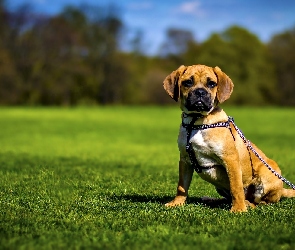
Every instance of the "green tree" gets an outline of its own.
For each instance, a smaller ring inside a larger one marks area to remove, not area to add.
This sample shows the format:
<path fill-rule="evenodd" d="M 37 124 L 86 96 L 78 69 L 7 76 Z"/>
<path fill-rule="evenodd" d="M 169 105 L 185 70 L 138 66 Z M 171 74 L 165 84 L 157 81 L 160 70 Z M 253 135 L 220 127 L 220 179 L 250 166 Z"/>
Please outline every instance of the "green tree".
<path fill-rule="evenodd" d="M 17 69 L 15 66 L 14 59 L 11 52 L 10 47 L 15 41 L 15 36 L 12 36 L 13 32 L 12 28 L 10 28 L 8 24 L 12 17 L 10 13 L 6 10 L 4 1 L 0 0 L 0 38 L 1 36 L 0 43 L 0 104 L 22 104 L 21 96 L 23 95 L 23 88 L 21 79 L 18 74 Z"/>
<path fill-rule="evenodd" d="M 226 30 L 220 34 L 214 34 L 206 41 L 200 45 L 199 54 L 197 57 L 197 62 L 201 64 L 206 64 L 212 66 L 218 66 L 227 74 L 231 77 L 235 85 L 235 90 L 229 102 L 237 104 L 264 104 L 275 103 L 276 99 L 275 78 L 274 67 L 271 61 L 266 47 L 259 39 L 244 28 L 233 26 Z"/>
<path fill-rule="evenodd" d="M 106 104 L 109 103 L 123 103 L 124 99 L 124 90 L 128 82 L 128 67 L 121 61 L 124 61 L 124 56 L 120 51 L 119 47 L 121 38 L 122 38 L 124 25 L 119 16 L 117 8 L 113 6 L 110 6 L 102 12 L 97 11 L 95 8 L 87 8 L 86 13 L 87 14 L 89 23 L 85 33 L 85 37 L 88 53 L 86 60 L 88 65 L 91 69 L 93 79 L 97 84 L 97 94 L 96 99 L 98 103 Z"/>
<path fill-rule="evenodd" d="M 295 29 L 274 36 L 270 43 L 266 46 L 253 34 L 243 28 L 235 26 L 229 28 L 223 32 L 212 34 L 203 44 L 195 41 L 191 31 L 174 28 L 167 29 L 165 40 L 157 57 L 144 54 L 144 41 L 142 32 L 137 32 L 133 40 L 133 51 L 123 52 L 120 46 L 126 31 L 124 24 L 120 17 L 118 9 L 114 6 L 103 7 L 83 6 L 81 8 L 67 7 L 60 13 L 54 16 L 34 15 L 30 10 L 29 6 L 23 6 L 17 11 L 12 13 L 7 10 L 4 0 L 0 0 L 0 104 L 61 105 L 94 104 L 146 104 L 153 103 L 162 104 L 171 102 L 162 89 L 162 82 L 166 75 L 181 65 L 204 64 L 211 66 L 218 66 L 231 77 L 235 85 L 235 91 L 229 101 L 234 104 L 272 104 L 295 105 L 294 97 L 295 89 L 294 81 L 295 63 Z"/>
<path fill-rule="evenodd" d="M 279 96 L 279 104 L 286 105 L 295 105 L 295 97 L 294 99 L 295 93 L 295 28 L 277 35 L 273 37 L 268 46 L 277 70 L 277 88 Z"/>
<path fill-rule="evenodd" d="M 57 105 L 73 105 L 81 103 L 123 103 L 123 95 L 128 73 L 126 67 L 122 62 L 122 54 L 119 50 L 119 39 L 122 27 L 122 23 L 118 17 L 113 13 L 94 12 L 95 8 L 90 11 L 86 11 L 71 7 L 66 7 L 63 12 L 58 15 L 40 20 L 33 20 L 31 27 L 24 32 L 18 34 L 13 50 L 13 58 L 21 77 L 24 81 L 25 91 L 25 101 L 30 104 Z"/>
<path fill-rule="evenodd" d="M 194 42 L 193 35 L 191 31 L 173 28 L 171 28 L 166 31 L 166 37 L 164 42 L 161 46 L 159 56 L 160 54 L 160 57 L 164 58 L 169 61 L 170 66 L 170 70 L 174 70 L 177 67 L 182 64 L 185 64 L 185 59 L 186 59 L 184 55 L 189 51 L 187 50 L 192 49 L 192 45 Z"/>

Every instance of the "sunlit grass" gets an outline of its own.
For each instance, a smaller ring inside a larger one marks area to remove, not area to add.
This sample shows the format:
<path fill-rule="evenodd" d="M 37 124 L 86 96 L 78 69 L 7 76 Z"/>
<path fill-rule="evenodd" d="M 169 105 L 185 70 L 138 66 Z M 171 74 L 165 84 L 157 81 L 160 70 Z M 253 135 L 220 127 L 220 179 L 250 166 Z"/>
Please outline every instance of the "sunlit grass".
<path fill-rule="evenodd" d="M 230 214 L 228 205 L 212 208 L 200 203 L 198 198 L 202 196 L 218 196 L 213 187 L 195 175 L 191 186 L 188 204 L 183 207 L 168 210 L 162 205 L 174 197 L 178 175 L 178 151 L 176 142 L 181 112 L 175 107 L 99 107 L 66 109 L 50 108 L 0 108 L 0 241 L 1 247 L 10 249 L 93 248 L 120 249 L 149 249 L 153 248 L 174 249 L 291 249 L 295 248 L 295 222 L 294 217 L 295 199 L 289 199 L 273 205 L 260 207 L 243 214 Z M 227 113 L 235 118 L 236 123 L 248 138 L 255 142 L 264 152 L 279 163 L 285 177 L 295 183 L 295 151 L 294 109 L 264 108 L 226 108 Z"/>

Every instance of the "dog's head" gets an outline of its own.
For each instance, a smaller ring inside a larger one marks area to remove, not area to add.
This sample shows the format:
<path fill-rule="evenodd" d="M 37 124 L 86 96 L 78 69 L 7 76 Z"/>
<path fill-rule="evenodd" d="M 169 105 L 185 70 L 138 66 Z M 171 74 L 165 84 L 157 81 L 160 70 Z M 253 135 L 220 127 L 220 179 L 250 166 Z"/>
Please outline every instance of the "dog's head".
<path fill-rule="evenodd" d="M 171 98 L 178 102 L 179 98 L 181 102 L 181 109 L 187 113 L 201 113 L 205 115 L 211 112 L 218 104 L 223 102 L 229 98 L 233 90 L 233 83 L 230 78 L 217 67 L 214 68 L 203 65 L 183 66 L 183 65 L 166 77 L 163 83 L 164 88 Z"/>

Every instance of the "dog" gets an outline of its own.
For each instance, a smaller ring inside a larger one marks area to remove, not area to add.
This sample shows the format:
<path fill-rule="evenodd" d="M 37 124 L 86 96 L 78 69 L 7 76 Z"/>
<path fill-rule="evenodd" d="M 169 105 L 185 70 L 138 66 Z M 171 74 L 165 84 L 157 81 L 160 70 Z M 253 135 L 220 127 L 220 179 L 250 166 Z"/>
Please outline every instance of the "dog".
<path fill-rule="evenodd" d="M 203 65 L 182 66 L 166 77 L 163 83 L 163 87 L 170 97 L 176 101 L 180 101 L 180 107 L 182 111 L 182 124 L 180 127 L 178 139 L 178 146 L 180 154 L 179 167 L 179 179 L 177 189 L 177 194 L 173 200 L 165 205 L 169 207 L 179 206 L 184 204 L 188 195 L 188 190 L 193 176 L 194 168 L 197 168 L 199 176 L 206 181 L 214 185 L 219 194 L 231 202 L 231 212 L 245 212 L 250 207 L 254 208 L 257 204 L 265 204 L 278 202 L 283 197 L 291 198 L 295 196 L 295 190 L 283 188 L 283 182 L 276 175 L 280 175 L 281 171 L 276 162 L 270 159 L 257 147 L 253 143 L 249 146 L 242 134 L 219 105 L 231 97 L 234 85 L 231 79 L 217 66 L 213 68 Z M 274 171 L 269 170 L 263 162 L 255 155 L 254 150 Z"/>

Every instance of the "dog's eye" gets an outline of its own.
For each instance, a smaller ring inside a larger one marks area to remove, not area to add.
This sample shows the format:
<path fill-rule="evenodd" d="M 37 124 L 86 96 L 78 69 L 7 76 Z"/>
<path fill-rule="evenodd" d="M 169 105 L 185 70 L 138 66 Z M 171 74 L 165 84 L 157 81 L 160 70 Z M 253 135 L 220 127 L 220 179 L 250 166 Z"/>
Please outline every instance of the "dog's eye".
<path fill-rule="evenodd" d="M 217 83 L 213 81 L 208 81 L 207 86 L 207 87 L 212 89 L 213 88 L 218 85 L 217 84 Z"/>
<path fill-rule="evenodd" d="M 185 87 L 189 87 L 193 86 L 193 81 L 190 79 L 186 80 L 185 79 L 182 83 L 183 86 Z"/>

